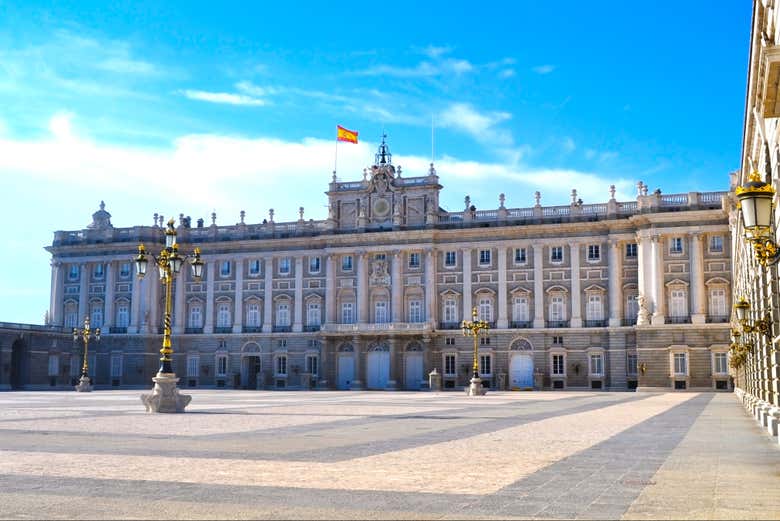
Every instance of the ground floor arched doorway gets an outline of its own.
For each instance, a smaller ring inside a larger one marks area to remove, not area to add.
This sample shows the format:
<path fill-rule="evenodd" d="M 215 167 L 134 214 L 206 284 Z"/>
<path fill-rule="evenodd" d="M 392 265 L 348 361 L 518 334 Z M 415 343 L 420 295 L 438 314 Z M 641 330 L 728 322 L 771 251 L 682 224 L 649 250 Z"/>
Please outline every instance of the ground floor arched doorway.
<path fill-rule="evenodd" d="M 259 355 L 246 355 L 242 357 L 241 370 L 241 385 L 243 389 L 252 390 L 258 389 L 258 383 L 261 382 L 261 361 Z"/>
<path fill-rule="evenodd" d="M 338 357 L 338 389 L 343 390 L 349 390 L 354 379 L 355 368 L 354 357 L 352 353 L 340 353 Z"/>
<path fill-rule="evenodd" d="M 367 378 L 367 387 L 370 389 L 384 389 L 388 386 L 390 374 L 390 353 L 388 344 L 383 343 L 375 346 L 368 352 L 366 364 Z"/>
<path fill-rule="evenodd" d="M 12 344 L 10 380 L 10 385 L 12 389 L 22 389 L 27 381 L 26 345 L 20 338 Z"/>
<path fill-rule="evenodd" d="M 420 390 L 423 379 L 423 355 L 422 346 L 417 342 L 412 342 L 407 347 L 405 355 L 405 364 L 404 385 L 406 390 Z"/>
<path fill-rule="evenodd" d="M 522 353 L 512 354 L 510 365 L 510 389 L 522 389 L 533 388 L 534 383 L 533 378 L 533 360 L 530 354 Z"/>

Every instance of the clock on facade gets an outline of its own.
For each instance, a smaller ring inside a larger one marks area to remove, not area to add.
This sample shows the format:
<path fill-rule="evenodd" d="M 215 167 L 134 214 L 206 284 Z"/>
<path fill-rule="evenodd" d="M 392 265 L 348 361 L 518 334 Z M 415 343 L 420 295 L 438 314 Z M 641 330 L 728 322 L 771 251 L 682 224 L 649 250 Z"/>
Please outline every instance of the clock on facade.
<path fill-rule="evenodd" d="M 376 200 L 373 204 L 373 211 L 375 216 L 380 217 L 385 217 L 389 214 L 390 210 L 390 205 L 387 199 L 382 198 Z"/>

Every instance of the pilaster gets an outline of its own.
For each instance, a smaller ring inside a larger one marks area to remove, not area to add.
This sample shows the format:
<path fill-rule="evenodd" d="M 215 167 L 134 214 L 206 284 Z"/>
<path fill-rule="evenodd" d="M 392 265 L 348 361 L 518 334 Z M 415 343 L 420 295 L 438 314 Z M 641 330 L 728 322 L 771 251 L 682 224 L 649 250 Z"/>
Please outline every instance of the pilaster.
<path fill-rule="evenodd" d="M 130 325 L 128 327 L 127 333 L 134 334 L 139 332 L 140 317 L 141 289 L 141 278 L 137 276 L 133 277 L 131 295 Z M 158 270 L 154 269 L 143 278 L 152 278 L 157 277 Z"/>
<path fill-rule="evenodd" d="M 434 262 L 435 254 L 433 250 L 429 249 L 425 251 L 425 271 L 424 275 L 425 279 L 425 321 L 432 325 L 432 327 L 436 328 L 436 303 L 435 264 Z"/>
<path fill-rule="evenodd" d="M 88 291 L 89 285 L 89 277 L 88 266 L 85 262 L 80 265 L 80 277 L 79 298 L 77 324 L 81 327 L 88 312 L 88 302 L 89 296 Z M 133 300 L 133 308 L 136 309 L 137 294 L 134 285 Z M 136 313 L 133 314 L 133 321 L 137 327 Z"/>
<path fill-rule="evenodd" d="M 186 293 L 186 271 L 182 269 L 182 270 L 178 275 L 174 276 L 174 289 L 175 293 L 173 331 L 174 334 L 183 334 L 185 329 Z"/>
<path fill-rule="evenodd" d="M 691 295 L 692 307 L 691 322 L 694 324 L 704 324 L 706 321 L 706 303 L 704 279 L 703 239 L 701 233 L 696 232 L 691 234 L 690 266 L 691 278 Z"/>
<path fill-rule="evenodd" d="M 235 262 L 235 287 L 234 302 L 233 325 L 233 333 L 242 333 L 243 315 L 243 306 L 244 264 L 244 259 L 238 258 Z"/>
<path fill-rule="evenodd" d="M 213 333 L 214 321 L 214 293 L 215 271 L 216 260 L 208 260 L 206 263 L 206 297 L 205 310 L 204 333 L 209 334 Z"/>
<path fill-rule="evenodd" d="M 582 327 L 581 283 L 580 280 L 580 243 L 572 243 L 570 246 L 570 258 L 571 296 L 571 327 Z"/>
<path fill-rule="evenodd" d="M 652 317 L 652 325 L 663 325 L 665 322 L 665 296 L 664 273 L 664 258 L 663 237 L 658 235 L 652 236 L 652 248 L 653 252 L 652 259 L 653 269 L 654 311 Z"/>
<path fill-rule="evenodd" d="M 358 291 L 357 299 L 358 315 L 360 324 L 367 324 L 369 320 L 368 305 L 368 279 L 367 258 L 367 254 L 365 251 L 357 252 L 357 272 L 358 284 L 357 293 Z"/>
<path fill-rule="evenodd" d="M 498 296 L 497 301 L 498 309 L 497 328 L 504 329 L 508 327 L 507 284 L 507 248 L 501 245 L 498 249 Z"/>
<path fill-rule="evenodd" d="M 464 248 L 462 251 L 463 287 L 463 312 L 462 314 L 463 320 L 467 320 L 471 319 L 472 307 L 472 285 L 471 256 L 471 248 Z"/>
<path fill-rule="evenodd" d="M 363 390 L 363 372 L 364 342 L 359 336 L 355 336 L 352 340 L 355 355 L 354 360 L 355 367 L 354 374 L 354 378 L 351 384 L 350 390 Z"/>
<path fill-rule="evenodd" d="M 295 259 L 295 280 L 294 303 L 294 311 L 293 332 L 301 332 L 303 329 L 303 257 L 298 255 Z"/>
<path fill-rule="evenodd" d="M 105 264 L 105 288 L 104 309 L 104 313 L 102 329 L 107 333 L 109 332 L 109 328 L 113 325 L 114 317 L 115 282 L 114 279 L 114 265 L 110 261 Z"/>
<path fill-rule="evenodd" d="M 608 266 L 609 280 L 609 327 L 621 326 L 622 304 L 623 300 L 622 289 L 622 265 L 621 244 L 618 240 L 611 239 L 608 244 L 609 250 Z"/>
<path fill-rule="evenodd" d="M 533 249 L 534 259 L 533 263 L 534 277 L 534 328 L 545 328 L 544 311 L 544 295 L 543 272 L 543 252 L 544 246 L 541 244 L 532 244 Z"/>
<path fill-rule="evenodd" d="M 326 301 L 326 323 L 332 324 L 337 322 L 336 303 L 336 286 L 335 263 L 334 254 L 328 254 L 325 256 L 326 284 L 326 293 L 325 297 Z"/>
<path fill-rule="evenodd" d="M 52 325 L 63 326 L 63 305 L 64 283 L 64 266 L 62 262 L 53 260 L 51 264 L 52 268 L 52 285 L 51 292 L 52 296 L 50 304 L 50 318 Z"/>
<path fill-rule="evenodd" d="M 159 308 L 160 304 L 160 294 L 161 286 L 159 278 L 152 278 L 149 284 L 150 304 L 149 308 L 150 310 L 150 317 L 147 323 L 147 333 L 152 334 L 158 334 L 158 329 L 161 324 L 160 317 L 160 312 Z"/>
<path fill-rule="evenodd" d="M 273 257 L 266 257 L 263 262 L 264 272 L 264 307 L 262 321 L 262 332 L 267 333 L 271 333 L 273 329 L 273 277 L 274 261 Z"/>
<path fill-rule="evenodd" d="M 391 295 L 392 317 L 392 322 L 403 322 L 403 313 L 402 309 L 403 295 L 403 284 L 401 270 L 403 256 L 401 250 L 396 250 L 393 252 L 391 282 Z"/>

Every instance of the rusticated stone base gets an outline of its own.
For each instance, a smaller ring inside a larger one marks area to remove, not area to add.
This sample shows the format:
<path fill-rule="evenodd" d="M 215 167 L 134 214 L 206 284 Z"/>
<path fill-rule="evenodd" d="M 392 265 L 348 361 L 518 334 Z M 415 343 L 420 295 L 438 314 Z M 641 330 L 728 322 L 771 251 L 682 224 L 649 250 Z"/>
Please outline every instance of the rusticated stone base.
<path fill-rule="evenodd" d="M 485 395 L 487 390 L 483 387 L 481 378 L 471 378 L 469 387 L 466 390 L 468 396 L 481 396 Z"/>
<path fill-rule="evenodd" d="M 155 384 L 152 393 L 141 395 L 141 400 L 146 408 L 146 412 L 159 413 L 182 413 L 191 400 L 192 396 L 180 394 L 177 385 L 179 379 L 173 373 L 167 374 L 158 373 L 153 379 Z"/>
<path fill-rule="evenodd" d="M 80 392 L 92 392 L 92 387 L 90 378 L 86 376 L 81 376 L 78 385 L 74 386 L 75 391 Z"/>

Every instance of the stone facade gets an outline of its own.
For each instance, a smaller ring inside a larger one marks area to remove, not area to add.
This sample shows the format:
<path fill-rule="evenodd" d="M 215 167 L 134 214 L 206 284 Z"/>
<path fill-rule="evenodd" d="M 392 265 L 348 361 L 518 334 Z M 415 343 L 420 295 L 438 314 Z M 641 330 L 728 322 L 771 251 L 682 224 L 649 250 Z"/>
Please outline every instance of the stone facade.
<path fill-rule="evenodd" d="M 471 375 L 473 345 L 458 326 L 476 307 L 479 317 L 491 323 L 490 333 L 480 340 L 480 373 L 492 388 L 601 389 L 664 388 L 713 389 L 727 384 L 728 375 L 714 372 L 713 353 L 728 347 L 731 271 L 726 194 L 721 192 L 661 195 L 638 182 L 636 200 L 617 202 L 613 186 L 606 203 L 584 204 L 573 189 L 571 205 L 542 206 L 539 192 L 532 208 L 507 208 L 501 193 L 498 208 L 478 211 L 467 196 L 463 212 L 446 212 L 439 207 L 440 181 L 433 164 L 425 176 L 405 177 L 383 141 L 373 166 L 364 170 L 362 181 L 329 183 L 327 220 L 304 220 L 276 223 L 273 210 L 261 224 L 247 224 L 217 225 L 214 213 L 209 226 L 180 215 L 177 231 L 182 252 L 200 246 L 206 266 L 204 278 L 197 282 L 183 271 L 174 288 L 174 367 L 182 386 L 261 388 L 420 389 L 427 387 L 427 374 L 436 367 L 444 389 L 463 389 Z M 149 386 L 158 364 L 163 303 L 162 287 L 151 272 L 142 280 L 134 276 L 133 254 L 139 242 L 155 253 L 162 247 L 165 217 L 155 214 L 152 225 L 116 229 L 102 203 L 86 230 L 56 232 L 52 246 L 52 285 L 49 327 L 69 331 L 87 316 L 105 332 L 101 341 L 91 346 L 96 386 Z M 65 335 L 46 355 L 34 354 L 23 379 L 26 387 L 47 386 L 47 357 L 67 358 L 75 348 Z M 675 372 L 675 353 L 684 355 Z"/>
<path fill-rule="evenodd" d="M 736 391 L 746 406 L 772 435 L 777 435 L 780 421 L 780 355 L 773 344 L 780 338 L 778 283 L 780 272 L 777 266 L 762 267 L 757 261 L 751 245 L 744 240 L 741 213 L 733 203 L 729 217 L 732 225 L 732 246 L 734 290 L 738 296 L 744 296 L 751 304 L 749 318 L 751 322 L 764 318 L 771 320 L 769 335 L 751 334 L 743 336 L 743 341 L 751 346 L 745 364 L 735 372 Z M 745 183 L 751 173 L 757 172 L 761 180 L 772 185 L 776 191 L 780 190 L 780 136 L 778 129 L 780 106 L 778 102 L 778 80 L 780 76 L 780 36 L 777 7 L 771 2 L 755 1 L 754 5 L 751 35 L 741 169 L 732 175 L 732 189 Z M 775 194 L 774 241 L 780 241 L 780 236 L 777 232 L 780 216 L 777 210 L 778 198 Z"/>

